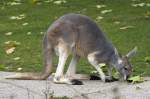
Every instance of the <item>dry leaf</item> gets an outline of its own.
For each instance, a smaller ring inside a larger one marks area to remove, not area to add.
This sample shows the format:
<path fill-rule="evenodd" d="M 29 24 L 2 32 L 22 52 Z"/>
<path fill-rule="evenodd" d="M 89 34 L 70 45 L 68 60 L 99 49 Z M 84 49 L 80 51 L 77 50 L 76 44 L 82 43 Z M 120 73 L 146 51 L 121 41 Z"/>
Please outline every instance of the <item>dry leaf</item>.
<path fill-rule="evenodd" d="M 145 57 L 144 61 L 146 62 L 150 62 L 150 56 L 146 56 L 148 57 Z"/>
<path fill-rule="evenodd" d="M 127 79 L 130 81 L 132 81 L 132 83 L 137 83 L 144 82 L 144 78 L 139 76 L 134 76 Z"/>
<path fill-rule="evenodd" d="M 27 35 L 31 35 L 31 32 L 27 32 Z"/>
<path fill-rule="evenodd" d="M 94 70 L 95 71 L 91 71 L 91 74 L 98 74 L 98 71 Z"/>
<path fill-rule="evenodd" d="M 135 4 L 131 4 L 131 6 L 136 7 L 141 7 L 145 6 L 150 7 L 150 3 L 139 3 Z"/>
<path fill-rule="evenodd" d="M 146 6 L 150 7 L 150 3 L 147 3 Z"/>
<path fill-rule="evenodd" d="M 43 33 L 45 32 L 40 32 L 41 35 L 45 34 Z"/>
<path fill-rule="evenodd" d="M 15 20 L 20 20 L 25 18 L 25 14 L 21 14 L 17 16 L 12 16 L 8 19 Z"/>
<path fill-rule="evenodd" d="M 12 32 L 9 32 L 4 34 L 7 36 L 9 36 L 13 34 Z"/>
<path fill-rule="evenodd" d="M 12 59 L 16 60 L 14 61 L 20 60 L 20 57 L 16 57 Z"/>
<path fill-rule="evenodd" d="M 101 67 L 105 67 L 107 65 L 104 63 L 100 63 L 99 66 Z"/>
<path fill-rule="evenodd" d="M 29 24 L 29 23 L 26 22 L 21 25 L 25 26 Z"/>
<path fill-rule="evenodd" d="M 53 3 L 59 5 L 63 3 L 66 3 L 66 0 L 56 0 L 58 1 L 54 1 Z"/>
<path fill-rule="evenodd" d="M 138 0 L 132 0 L 134 2 Z"/>
<path fill-rule="evenodd" d="M 22 3 L 15 1 L 17 2 L 8 2 L 7 4 L 12 6 L 15 5 L 20 5 Z"/>
<path fill-rule="evenodd" d="M 53 1 L 54 0 L 48 0 L 43 2 L 48 3 L 49 3 Z"/>
<path fill-rule="evenodd" d="M 104 10 L 100 12 L 103 14 L 108 13 L 113 11 L 110 9 L 108 10 Z"/>
<path fill-rule="evenodd" d="M 98 16 L 96 19 L 96 21 L 99 21 L 100 20 L 104 18 L 102 16 Z"/>
<path fill-rule="evenodd" d="M 119 21 L 115 21 L 114 24 L 120 24 L 120 22 Z"/>
<path fill-rule="evenodd" d="M 16 2 L 21 2 L 21 0 L 13 0 Z"/>
<path fill-rule="evenodd" d="M 6 50 L 6 54 L 11 54 L 15 51 L 15 47 L 12 47 Z"/>
<path fill-rule="evenodd" d="M 25 14 L 20 14 L 19 17 L 25 17 Z"/>
<path fill-rule="evenodd" d="M 125 26 L 120 28 L 122 30 L 123 30 L 131 28 L 134 28 L 134 26 Z"/>
<path fill-rule="evenodd" d="M 106 5 L 96 5 L 96 8 L 100 9 L 101 8 L 106 7 Z"/>
<path fill-rule="evenodd" d="M 20 42 L 14 41 L 7 41 L 3 43 L 6 44 L 8 46 L 13 46 L 14 47 L 21 44 Z"/>
<path fill-rule="evenodd" d="M 21 67 L 16 69 L 19 71 L 23 70 L 22 69 Z"/>
<path fill-rule="evenodd" d="M 15 16 L 11 16 L 10 19 L 13 20 L 18 18 Z"/>
<path fill-rule="evenodd" d="M 120 75 L 120 73 L 116 71 L 116 73 L 115 71 L 112 75 L 115 79 L 119 79 Z"/>

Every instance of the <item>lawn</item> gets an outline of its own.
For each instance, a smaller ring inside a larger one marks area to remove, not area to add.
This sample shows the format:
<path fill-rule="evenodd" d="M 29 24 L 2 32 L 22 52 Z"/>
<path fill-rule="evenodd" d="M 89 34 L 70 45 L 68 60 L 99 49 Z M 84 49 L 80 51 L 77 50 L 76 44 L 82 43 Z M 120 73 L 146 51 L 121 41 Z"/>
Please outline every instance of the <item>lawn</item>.
<path fill-rule="evenodd" d="M 132 60 L 132 64 L 135 65 L 134 70 L 134 74 L 150 75 L 150 62 L 145 62 L 145 58 L 150 56 L 150 1 L 148 0 L 58 0 L 32 0 L 0 0 L 0 70 L 5 71 L 12 71 L 29 72 L 33 71 L 37 72 L 41 71 L 43 65 L 42 58 L 42 40 L 44 33 L 50 25 L 55 20 L 59 17 L 67 13 L 78 13 L 86 15 L 90 17 L 97 22 L 97 23 L 106 34 L 120 52 L 124 55 L 130 51 L 130 50 L 136 46 L 139 48 L 136 55 Z M 87 73 L 95 69 L 91 66 L 86 59 L 81 59 L 77 69 L 80 74 L 82 72 Z M 11 53 L 7 54 L 6 51 L 15 45 L 15 50 Z M 57 57 L 55 60 L 54 64 L 57 64 Z M 11 44 L 7 41 L 13 41 Z"/>

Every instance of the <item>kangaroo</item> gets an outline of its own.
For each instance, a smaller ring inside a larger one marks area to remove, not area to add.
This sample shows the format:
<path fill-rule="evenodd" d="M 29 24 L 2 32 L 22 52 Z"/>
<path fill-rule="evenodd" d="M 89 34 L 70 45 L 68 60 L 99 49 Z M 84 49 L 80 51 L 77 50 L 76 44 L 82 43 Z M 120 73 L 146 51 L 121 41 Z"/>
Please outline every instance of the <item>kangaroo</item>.
<path fill-rule="evenodd" d="M 51 25 L 47 31 L 44 36 L 43 44 L 44 62 L 44 68 L 42 73 L 40 74 L 28 73 L 18 73 L 18 74 L 7 77 L 7 78 L 12 79 L 21 79 L 38 80 L 42 80 L 47 79 L 50 74 L 51 74 L 53 65 L 52 64 L 52 60 L 54 52 L 59 56 L 59 60 L 55 75 L 54 76 L 53 81 L 56 83 L 67 83 L 71 84 L 71 79 L 88 79 L 88 75 L 84 75 L 76 74 L 76 66 L 80 58 L 86 58 L 92 66 L 96 67 L 95 68 L 98 72 L 100 76 L 102 81 L 105 82 L 107 78 L 112 79 L 112 68 L 115 68 L 121 74 L 125 81 L 131 75 L 132 71 L 132 67 L 130 63 L 130 59 L 136 52 L 136 47 L 127 54 L 128 55 L 122 56 L 119 55 L 117 50 L 111 42 L 106 37 L 104 33 L 93 20 L 88 17 L 83 15 L 70 13 L 72 14 L 67 14 L 63 16 L 58 19 Z M 64 67 L 67 59 L 70 54 L 72 54 L 72 59 L 65 75 L 63 74 L 64 72 Z M 109 76 L 107 77 L 102 70 L 99 65 L 99 64 L 104 63 L 108 65 L 108 72 Z"/>

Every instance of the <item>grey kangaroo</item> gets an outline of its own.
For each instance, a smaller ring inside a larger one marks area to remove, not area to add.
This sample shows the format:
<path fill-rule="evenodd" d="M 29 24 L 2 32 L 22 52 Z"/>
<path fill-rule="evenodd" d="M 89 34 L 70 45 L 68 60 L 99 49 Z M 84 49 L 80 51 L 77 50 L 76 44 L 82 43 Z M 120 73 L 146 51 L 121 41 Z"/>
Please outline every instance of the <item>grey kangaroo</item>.
<path fill-rule="evenodd" d="M 47 79 L 50 74 L 51 74 L 53 65 L 52 64 L 52 60 L 54 52 L 59 56 L 59 60 L 55 75 L 54 76 L 53 81 L 56 83 L 67 83 L 71 84 L 71 80 L 74 79 L 86 79 L 90 78 L 86 75 L 78 74 L 76 74 L 76 66 L 80 58 L 86 58 L 92 66 L 96 67 L 95 68 L 98 72 L 102 81 L 103 81 L 104 83 L 107 78 L 112 79 L 112 68 L 114 67 L 121 74 L 125 81 L 131 75 L 132 71 L 132 67 L 129 61 L 129 60 L 136 52 L 136 48 L 135 48 L 126 55 L 125 56 L 121 56 L 119 55 L 117 50 L 111 42 L 107 39 L 105 35 L 100 29 L 97 24 L 88 17 L 83 15 L 77 14 L 66 14 L 55 21 L 49 28 L 44 37 L 43 43 L 44 59 L 44 69 L 42 73 L 41 74 L 29 73 L 18 73 L 15 75 L 13 75 L 6 78 L 15 79 L 21 79 L 40 80 Z M 63 74 L 64 72 L 64 67 L 67 59 L 70 54 L 73 56 L 67 71 L 65 75 Z M 105 76 L 105 75 L 99 65 L 99 64 L 104 63 L 108 65 L 108 72 L 109 76 Z"/>

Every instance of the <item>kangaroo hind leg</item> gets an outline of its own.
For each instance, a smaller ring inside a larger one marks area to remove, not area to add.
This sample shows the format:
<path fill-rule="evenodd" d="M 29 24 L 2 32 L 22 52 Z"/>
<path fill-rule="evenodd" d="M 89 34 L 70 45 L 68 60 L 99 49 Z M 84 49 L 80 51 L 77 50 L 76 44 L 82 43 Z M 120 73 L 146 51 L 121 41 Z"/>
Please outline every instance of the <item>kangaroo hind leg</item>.
<path fill-rule="evenodd" d="M 73 55 L 73 57 L 70 63 L 67 71 L 66 74 L 68 77 L 72 76 L 76 74 L 76 66 L 80 58 L 78 55 Z"/>
<path fill-rule="evenodd" d="M 75 55 L 73 55 L 73 57 L 69 65 L 68 69 L 66 73 L 66 76 L 70 79 L 79 79 L 77 80 L 82 79 L 90 79 L 90 76 L 85 74 L 76 74 L 76 66 L 79 61 L 80 57 L 81 56 Z"/>
<path fill-rule="evenodd" d="M 64 67 L 66 62 L 69 55 L 69 50 L 67 46 L 65 44 L 61 43 L 62 44 L 58 44 L 57 49 L 58 47 L 59 60 L 55 75 L 53 81 L 56 83 L 65 83 L 69 82 L 69 79 L 65 78 L 63 74 L 64 70 Z"/>

